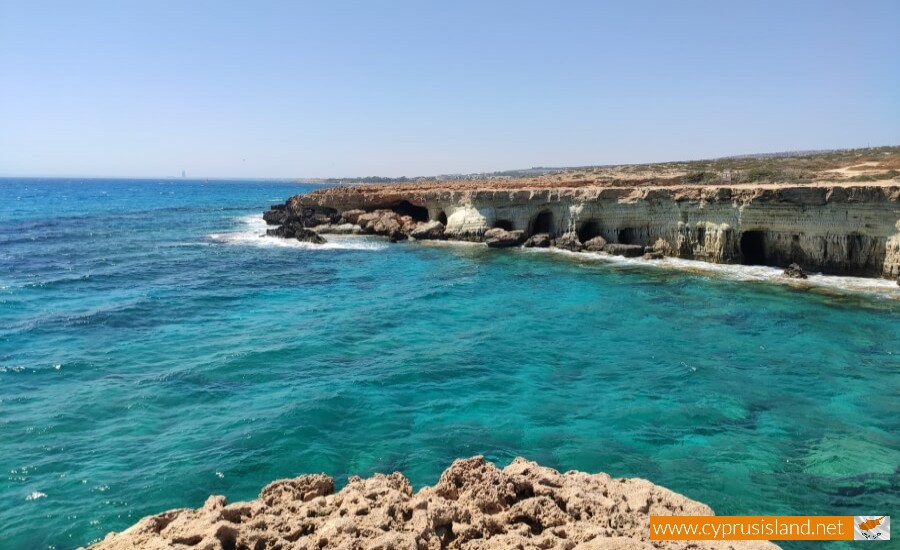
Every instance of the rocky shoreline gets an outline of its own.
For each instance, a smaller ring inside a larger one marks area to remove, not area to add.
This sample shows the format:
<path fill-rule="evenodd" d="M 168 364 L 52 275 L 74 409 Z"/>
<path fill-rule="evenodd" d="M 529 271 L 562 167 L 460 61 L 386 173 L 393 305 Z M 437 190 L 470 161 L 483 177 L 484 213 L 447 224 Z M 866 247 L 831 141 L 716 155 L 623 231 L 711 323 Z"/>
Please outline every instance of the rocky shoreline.
<path fill-rule="evenodd" d="M 319 243 L 322 234 L 337 233 L 385 235 L 392 242 L 410 239 L 444 239 L 483 242 L 489 247 L 555 247 L 572 251 L 587 251 L 650 259 L 677 257 L 717 263 L 739 263 L 787 268 L 786 276 L 803 277 L 805 271 L 900 280 L 900 185 L 882 185 L 736 186 L 620 187 L 496 187 L 487 182 L 473 188 L 469 182 L 461 189 L 449 183 L 426 185 L 367 185 L 327 188 L 290 198 L 284 205 L 275 205 L 263 215 L 272 235 Z"/>
<path fill-rule="evenodd" d="M 709 507 L 642 479 L 616 479 L 602 473 L 592 474 L 574 471 L 562 473 L 519 458 L 502 470 L 478 456 L 454 462 L 433 487 L 423 487 L 416 493 L 402 473 L 378 474 L 366 479 L 352 477 L 344 488 L 335 493 L 334 480 L 323 473 L 276 481 L 263 488 L 257 500 L 228 504 L 223 496 L 211 496 L 201 508 L 172 510 L 145 518 L 121 533 L 112 533 L 91 548 L 95 550 L 154 550 L 190 548 L 204 550 L 394 549 L 399 550 L 551 548 L 570 549 L 607 549 L 698 548 L 773 549 L 779 547 L 766 541 L 649 541 L 649 515 L 714 515 Z"/>

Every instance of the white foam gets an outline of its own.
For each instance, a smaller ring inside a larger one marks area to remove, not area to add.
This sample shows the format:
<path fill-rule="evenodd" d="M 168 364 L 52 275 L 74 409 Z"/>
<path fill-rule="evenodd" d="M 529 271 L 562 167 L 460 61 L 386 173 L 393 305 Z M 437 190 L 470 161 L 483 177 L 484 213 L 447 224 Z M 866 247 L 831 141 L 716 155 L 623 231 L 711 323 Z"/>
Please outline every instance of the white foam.
<path fill-rule="evenodd" d="M 794 279 L 783 276 L 783 269 L 766 266 L 753 266 L 729 264 L 718 264 L 701 261 L 667 257 L 659 260 L 648 260 L 641 258 L 628 258 L 600 253 L 586 252 L 572 252 L 555 248 L 545 249 L 522 249 L 531 252 L 550 252 L 588 260 L 661 269 L 671 269 L 711 275 L 732 280 L 782 284 L 798 288 L 819 289 L 858 293 L 872 294 L 887 298 L 900 300 L 900 288 L 894 280 L 815 274 L 810 274 L 807 279 Z"/>
<path fill-rule="evenodd" d="M 36 491 L 35 491 L 27 495 L 25 499 L 29 501 L 47 497 L 47 494 L 42 492 Z"/>
<path fill-rule="evenodd" d="M 294 248 L 306 250 L 381 250 L 388 246 L 384 242 L 368 237 L 345 235 L 326 235 L 327 242 L 323 244 L 316 244 L 266 235 L 266 231 L 269 227 L 263 219 L 262 213 L 234 218 L 238 227 L 237 231 L 232 232 L 208 234 L 209 239 L 227 244 L 249 246 Z"/>

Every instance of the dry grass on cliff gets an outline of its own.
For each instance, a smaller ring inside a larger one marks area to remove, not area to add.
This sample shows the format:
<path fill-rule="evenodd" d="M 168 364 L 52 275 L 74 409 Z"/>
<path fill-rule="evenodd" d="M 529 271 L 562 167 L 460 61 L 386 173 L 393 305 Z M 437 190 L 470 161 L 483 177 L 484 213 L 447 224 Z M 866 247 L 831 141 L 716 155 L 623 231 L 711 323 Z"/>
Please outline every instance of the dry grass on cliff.
<path fill-rule="evenodd" d="M 479 179 L 445 180 L 435 178 L 366 185 L 364 187 L 380 185 L 395 191 L 426 190 L 437 188 L 453 190 L 609 187 L 658 187 L 743 185 L 814 185 L 826 183 L 849 184 L 858 183 L 900 185 L 900 146 L 809 153 L 754 155 L 706 160 L 613 166 L 595 166 L 561 169 L 557 171 L 528 177 L 495 177 Z"/>

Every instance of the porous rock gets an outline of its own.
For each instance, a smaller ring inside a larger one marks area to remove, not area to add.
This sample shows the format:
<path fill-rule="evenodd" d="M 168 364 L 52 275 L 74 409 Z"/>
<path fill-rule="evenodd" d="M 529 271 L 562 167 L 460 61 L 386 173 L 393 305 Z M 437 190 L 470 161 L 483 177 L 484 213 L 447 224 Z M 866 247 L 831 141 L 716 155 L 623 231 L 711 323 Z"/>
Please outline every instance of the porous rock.
<path fill-rule="evenodd" d="M 251 549 L 311 550 L 316 549 L 463 549 L 467 550 L 527 548 L 604 549 L 697 548 L 767 549 L 778 547 L 765 541 L 649 541 L 649 515 L 713 515 L 710 507 L 641 479 L 615 479 L 603 473 L 559 472 L 519 458 L 502 470 L 478 456 L 454 462 L 442 475 L 437 484 L 414 493 L 410 482 L 399 473 L 377 474 L 367 480 L 352 476 L 346 486 L 335 494 L 333 479 L 322 474 L 277 481 L 265 486 L 257 500 L 228 504 L 223 496 L 211 496 L 201 508 L 173 510 L 145 518 L 121 533 L 112 533 L 91 548 L 95 550 L 175 550 L 189 547 L 202 550 Z"/>

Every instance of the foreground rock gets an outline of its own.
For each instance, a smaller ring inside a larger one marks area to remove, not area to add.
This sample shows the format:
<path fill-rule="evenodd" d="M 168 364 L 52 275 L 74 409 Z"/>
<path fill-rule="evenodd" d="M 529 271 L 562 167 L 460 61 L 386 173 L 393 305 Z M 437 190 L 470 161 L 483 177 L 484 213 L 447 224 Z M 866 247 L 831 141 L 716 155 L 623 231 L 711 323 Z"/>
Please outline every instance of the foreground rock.
<path fill-rule="evenodd" d="M 642 479 L 614 479 L 605 474 L 563 473 L 519 458 L 502 470 L 480 457 L 457 461 L 443 473 L 438 483 L 414 493 L 408 480 L 399 473 L 363 479 L 352 477 L 346 487 L 334 494 L 334 480 L 324 475 L 309 475 L 273 482 L 261 490 L 258 500 L 228 504 L 223 496 L 211 496 L 200 509 L 178 509 L 147 517 L 125 531 L 111 534 L 91 548 L 98 550 L 153 550 L 193 548 L 199 550 L 259 549 L 465 549 L 560 548 L 564 549 L 737 548 L 778 548 L 769 542 L 649 541 L 649 515 L 712 515 L 711 508 Z"/>

